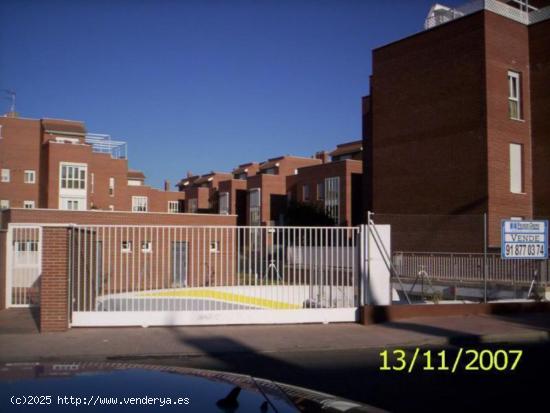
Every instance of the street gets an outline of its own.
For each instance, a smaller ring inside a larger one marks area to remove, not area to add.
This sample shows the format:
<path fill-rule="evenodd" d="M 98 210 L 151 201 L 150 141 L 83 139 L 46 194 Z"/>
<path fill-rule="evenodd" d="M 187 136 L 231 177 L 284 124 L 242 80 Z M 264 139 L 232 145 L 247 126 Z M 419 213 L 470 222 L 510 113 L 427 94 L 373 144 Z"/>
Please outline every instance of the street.
<path fill-rule="evenodd" d="M 410 374 L 404 371 L 380 371 L 381 359 L 379 354 L 382 349 L 371 349 L 279 352 L 273 353 L 244 353 L 212 354 L 205 356 L 142 358 L 115 358 L 111 360 L 211 369 L 246 374 L 315 389 L 366 403 L 395 412 L 426 411 L 492 411 L 496 409 L 503 411 L 531 411 L 545 405 L 545 392 L 548 386 L 542 375 L 544 367 L 550 365 L 550 343 L 525 345 L 484 345 L 468 346 L 469 349 L 521 349 L 524 353 L 515 371 L 464 371 L 464 365 L 454 373 L 438 371 L 421 371 L 418 367 Z M 432 350 L 437 353 L 444 348 L 452 359 L 457 353 L 457 348 L 422 347 L 421 351 Z M 415 352 L 413 347 L 408 353 Z"/>

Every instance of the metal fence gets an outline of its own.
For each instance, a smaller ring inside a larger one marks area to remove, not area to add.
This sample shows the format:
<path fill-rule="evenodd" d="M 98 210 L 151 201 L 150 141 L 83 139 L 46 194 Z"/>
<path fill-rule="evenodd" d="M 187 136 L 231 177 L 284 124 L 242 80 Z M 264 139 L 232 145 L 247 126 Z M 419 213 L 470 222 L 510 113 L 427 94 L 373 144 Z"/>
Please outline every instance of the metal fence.
<path fill-rule="evenodd" d="M 485 272 L 484 268 L 487 263 L 487 282 L 511 284 L 523 284 L 527 285 L 535 281 L 542 284 L 549 284 L 550 260 L 503 260 L 499 254 L 487 254 L 485 260 L 484 254 L 464 253 L 429 253 L 407 252 L 394 252 L 393 257 L 393 263 L 399 275 L 404 278 L 416 278 L 420 271 L 425 271 L 428 277 L 433 280 L 460 282 L 483 282 Z"/>
<path fill-rule="evenodd" d="M 39 305 L 40 295 L 41 253 L 42 229 L 38 226 L 22 225 L 20 226 L 10 226 L 8 231 L 6 252 L 7 258 L 6 297 L 6 302 L 8 307 L 22 307 L 35 306 Z"/>
<path fill-rule="evenodd" d="M 244 323 L 250 314 L 242 310 L 350 309 L 358 307 L 358 285 L 356 244 L 359 229 L 344 227 L 224 227 L 174 226 L 95 226 L 77 226 L 72 229 L 70 258 L 73 323 L 93 324 L 93 315 L 111 316 L 120 313 L 142 314 L 133 319 L 147 324 L 147 314 L 164 312 L 193 314 L 204 319 L 215 313 L 238 311 L 235 315 Z M 79 314 L 88 314 L 83 319 Z"/>

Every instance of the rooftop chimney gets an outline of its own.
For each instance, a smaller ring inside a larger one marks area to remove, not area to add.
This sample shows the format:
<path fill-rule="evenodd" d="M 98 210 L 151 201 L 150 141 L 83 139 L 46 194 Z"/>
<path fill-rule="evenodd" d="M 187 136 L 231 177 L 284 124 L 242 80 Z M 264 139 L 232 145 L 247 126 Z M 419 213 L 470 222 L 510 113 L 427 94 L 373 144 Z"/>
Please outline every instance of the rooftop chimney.
<path fill-rule="evenodd" d="M 164 180 L 164 191 L 170 191 L 170 184 L 169 180 Z"/>
<path fill-rule="evenodd" d="M 325 162 L 326 163 L 328 163 L 329 159 L 329 155 L 328 152 L 324 151 L 318 151 L 317 153 L 316 151 L 315 157 L 316 159 L 320 159 L 324 165 Z"/>
<path fill-rule="evenodd" d="M 193 176 L 193 173 L 191 171 L 187 171 L 187 178 L 189 178 Z"/>

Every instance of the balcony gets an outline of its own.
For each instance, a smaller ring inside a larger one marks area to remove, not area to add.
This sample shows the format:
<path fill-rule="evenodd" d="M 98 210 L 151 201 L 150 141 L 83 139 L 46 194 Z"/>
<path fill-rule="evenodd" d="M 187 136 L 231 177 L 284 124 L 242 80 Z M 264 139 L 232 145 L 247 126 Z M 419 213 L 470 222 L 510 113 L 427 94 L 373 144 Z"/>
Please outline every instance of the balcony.
<path fill-rule="evenodd" d="M 545 7 L 541 9 L 537 9 L 523 1 L 517 1 L 513 2 L 517 7 L 510 6 L 498 0 L 475 0 L 453 8 L 438 4 L 433 6 L 425 20 L 424 27 L 427 30 L 450 21 L 469 15 L 482 10 L 486 10 L 526 25 L 533 24 L 550 18 L 550 7 Z"/>
<path fill-rule="evenodd" d="M 127 159 L 127 146 L 126 142 L 122 141 L 112 140 L 110 135 L 102 134 L 86 134 L 85 139 L 86 143 L 92 146 L 92 151 L 96 153 L 103 153 L 108 154 L 114 159 Z"/>

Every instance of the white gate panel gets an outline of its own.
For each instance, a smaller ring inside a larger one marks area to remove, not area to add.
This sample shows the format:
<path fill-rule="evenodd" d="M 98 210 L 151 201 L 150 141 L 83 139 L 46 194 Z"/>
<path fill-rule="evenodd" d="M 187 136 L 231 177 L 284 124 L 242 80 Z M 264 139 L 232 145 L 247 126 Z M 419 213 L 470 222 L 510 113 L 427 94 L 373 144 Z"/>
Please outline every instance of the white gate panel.
<path fill-rule="evenodd" d="M 72 326 L 244 324 L 356 321 L 359 299 L 357 239 L 359 229 L 346 227 L 225 227 L 171 226 L 109 226 L 94 225 L 72 227 L 70 255 L 71 268 Z"/>
<path fill-rule="evenodd" d="M 185 312 L 186 311 L 157 311 L 135 312 L 131 311 L 111 312 L 74 312 L 72 326 L 158 326 L 181 325 L 232 325 L 255 324 L 286 324 L 309 323 L 356 322 L 358 318 L 358 308 L 339 308 L 337 309 L 316 309 L 247 311 L 243 314 L 243 310 Z"/>
<path fill-rule="evenodd" d="M 39 305 L 40 299 L 41 253 L 42 228 L 38 226 L 22 225 L 16 225 L 10 224 L 8 228 L 7 247 L 7 266 L 6 289 L 6 299 L 7 307 L 22 307 L 35 306 Z"/>

